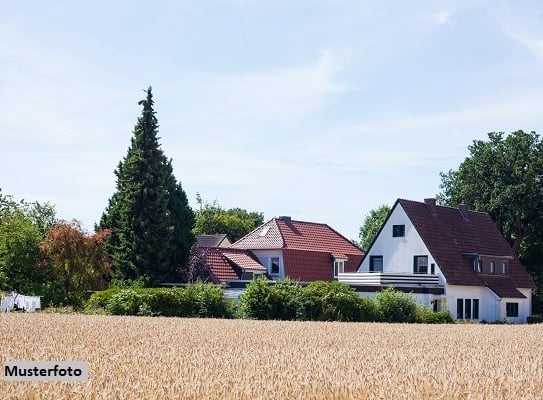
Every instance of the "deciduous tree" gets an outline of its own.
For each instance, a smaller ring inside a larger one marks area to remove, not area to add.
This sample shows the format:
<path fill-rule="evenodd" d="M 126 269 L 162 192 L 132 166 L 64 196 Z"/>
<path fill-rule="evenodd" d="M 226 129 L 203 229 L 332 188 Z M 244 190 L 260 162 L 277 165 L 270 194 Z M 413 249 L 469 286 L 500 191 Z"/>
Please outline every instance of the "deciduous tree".
<path fill-rule="evenodd" d="M 381 205 L 375 209 L 370 210 L 370 211 L 364 218 L 363 224 L 360 228 L 359 235 L 360 245 L 363 249 L 367 251 L 381 228 L 387 217 L 390 210 L 390 206 L 386 205 Z"/>
<path fill-rule="evenodd" d="M 197 194 L 197 201 L 200 207 L 196 212 L 196 222 L 193 230 L 194 234 L 227 234 L 231 240 L 236 241 L 262 224 L 263 224 L 263 214 L 259 212 L 248 212 L 247 210 L 239 208 L 223 209 L 216 200 L 211 203 L 202 201 L 201 197 Z"/>

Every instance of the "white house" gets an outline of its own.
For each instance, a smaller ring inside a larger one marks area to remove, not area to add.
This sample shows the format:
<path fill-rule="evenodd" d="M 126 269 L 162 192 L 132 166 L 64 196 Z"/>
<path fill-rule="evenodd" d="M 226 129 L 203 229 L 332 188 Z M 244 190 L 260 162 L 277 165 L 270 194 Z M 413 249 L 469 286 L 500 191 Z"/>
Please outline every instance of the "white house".
<path fill-rule="evenodd" d="M 413 293 L 420 303 L 435 310 L 448 309 L 457 320 L 467 320 L 492 322 L 505 319 L 513 323 L 524 323 L 531 314 L 531 296 L 535 285 L 487 213 L 475 212 L 462 205 L 457 208 L 438 206 L 435 199 L 426 199 L 422 202 L 399 199 L 394 205 L 386 220 L 355 273 L 339 273 L 339 280 L 352 286 L 362 295 L 372 295 L 385 287 L 392 286 L 401 291 Z"/>

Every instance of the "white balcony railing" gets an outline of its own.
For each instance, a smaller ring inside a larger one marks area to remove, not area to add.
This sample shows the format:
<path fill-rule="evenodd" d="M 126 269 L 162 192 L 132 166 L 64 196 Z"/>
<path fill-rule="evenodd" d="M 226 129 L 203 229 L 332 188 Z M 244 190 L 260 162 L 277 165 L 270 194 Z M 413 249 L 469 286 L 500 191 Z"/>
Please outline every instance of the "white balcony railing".
<path fill-rule="evenodd" d="M 374 272 L 370 273 L 338 273 L 338 281 L 346 284 L 355 285 L 372 285 L 385 286 L 389 285 L 396 286 L 439 286 L 439 277 L 436 275 L 397 273 Z"/>

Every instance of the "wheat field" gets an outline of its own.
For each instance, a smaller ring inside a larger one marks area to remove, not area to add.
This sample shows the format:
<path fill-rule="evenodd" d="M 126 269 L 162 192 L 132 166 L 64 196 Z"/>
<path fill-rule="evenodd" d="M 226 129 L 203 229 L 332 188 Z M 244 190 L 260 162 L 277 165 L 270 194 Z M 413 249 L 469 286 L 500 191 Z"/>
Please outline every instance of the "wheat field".
<path fill-rule="evenodd" d="M 33 314 L 0 314 L 0 336 L 3 364 L 10 360 L 33 360 L 48 361 L 81 360 L 89 362 L 89 381 L 75 383 L 41 382 L 0 382 L 0 397 L 15 399 L 368 399 L 543 399 L 543 325 L 506 326 L 502 325 L 416 325 L 348 323 L 290 322 L 72 315 L 37 313 Z"/>

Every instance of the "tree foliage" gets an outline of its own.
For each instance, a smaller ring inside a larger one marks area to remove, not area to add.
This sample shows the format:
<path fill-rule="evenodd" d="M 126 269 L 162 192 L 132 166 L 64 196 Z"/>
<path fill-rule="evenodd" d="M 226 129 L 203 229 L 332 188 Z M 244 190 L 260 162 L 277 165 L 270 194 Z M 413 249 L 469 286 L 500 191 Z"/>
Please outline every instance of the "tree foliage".
<path fill-rule="evenodd" d="M 191 249 L 189 259 L 186 265 L 181 266 L 177 269 L 180 276 L 182 282 L 187 283 L 194 283 L 199 281 L 203 282 L 207 282 L 210 278 L 209 273 L 209 269 L 206 263 L 206 249 L 198 247 L 195 243 Z"/>
<path fill-rule="evenodd" d="M 55 220 L 55 208 L 49 204 L 31 203 L 24 201 L 16 202 L 10 195 L 3 195 L 0 190 L 0 290 L 15 290 L 21 293 L 30 294 L 39 292 L 43 278 L 37 268 L 40 257 L 38 245 L 43 238 L 44 233 Z"/>
<path fill-rule="evenodd" d="M 505 136 L 504 132 L 488 133 L 488 141 L 476 140 L 468 149 L 470 154 L 459 166 L 457 170 L 452 170 L 441 174 L 441 187 L 442 191 L 438 197 L 440 203 L 453 206 L 463 203 L 476 210 L 488 212 L 521 261 L 526 267 L 539 288 L 534 292 L 533 312 L 543 312 L 543 232 L 540 227 L 543 222 L 543 140 L 534 132 L 528 133 L 517 131 Z"/>
<path fill-rule="evenodd" d="M 524 239 L 528 236 L 539 235 L 540 228 L 543 219 L 543 142 L 535 132 L 527 133 L 520 130 L 505 136 L 503 132 L 493 132 L 488 134 L 488 141 L 476 140 L 468 148 L 470 154 L 457 169 L 442 174 L 440 202 L 452 206 L 464 203 L 476 210 L 485 211 L 489 213 L 506 239 L 510 242 L 515 253 L 518 254 Z"/>
<path fill-rule="evenodd" d="M 390 206 L 382 204 L 377 208 L 370 211 L 364 218 L 363 224 L 360 228 L 359 233 L 360 245 L 364 250 L 368 250 L 378 233 L 386 219 L 390 211 Z"/>
<path fill-rule="evenodd" d="M 194 234 L 227 234 L 232 241 L 236 241 L 259 226 L 263 224 L 263 213 L 259 212 L 249 212 L 244 209 L 238 208 L 233 208 L 226 210 L 222 208 L 216 200 L 211 203 L 202 201 L 201 197 L 197 194 L 197 201 L 200 207 L 195 213 L 196 219 L 195 225 L 193 230 Z"/>
<path fill-rule="evenodd" d="M 107 282 L 111 273 L 111 260 L 105 254 L 105 244 L 112 231 L 103 229 L 91 235 L 83 229 L 78 221 L 74 220 L 72 222 L 60 221 L 48 230 L 43 241 L 39 246 L 42 259 L 40 267 L 49 282 L 55 282 L 62 291 L 70 298 L 77 296 L 83 296 L 87 290 L 100 290 L 107 286 Z"/>
<path fill-rule="evenodd" d="M 142 114 L 137 121 L 127 154 L 119 164 L 115 172 L 117 178 L 116 191 L 111 198 L 99 224 L 99 228 L 111 228 L 113 233 L 107 249 L 112 257 L 117 277 L 123 279 L 136 279 L 141 276 L 147 276 L 151 284 L 174 278 L 176 268 L 187 261 L 194 238 L 192 231 L 194 223 L 194 215 L 188 204 L 186 195 L 180 183 L 175 179 L 171 160 L 167 159 L 159 145 L 158 136 L 158 122 L 155 115 L 152 92 L 149 86 L 146 99 L 139 102 L 143 107 Z"/>

